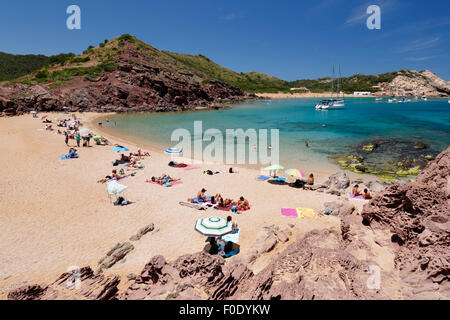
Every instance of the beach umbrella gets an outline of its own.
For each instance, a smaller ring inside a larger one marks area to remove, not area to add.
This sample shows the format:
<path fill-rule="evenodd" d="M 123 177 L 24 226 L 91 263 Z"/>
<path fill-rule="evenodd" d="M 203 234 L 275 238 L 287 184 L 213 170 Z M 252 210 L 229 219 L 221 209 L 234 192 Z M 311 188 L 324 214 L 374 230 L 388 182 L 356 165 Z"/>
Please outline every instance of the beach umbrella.
<path fill-rule="evenodd" d="M 305 177 L 304 173 L 296 169 L 289 169 L 285 171 L 287 174 L 293 177 L 300 177 L 304 178 Z"/>
<path fill-rule="evenodd" d="M 98 136 L 94 136 L 93 139 L 97 140 L 104 139 L 104 137 L 102 136 L 96 135 Z"/>
<path fill-rule="evenodd" d="M 195 230 L 201 234 L 208 237 L 220 237 L 233 232 L 232 223 L 222 218 L 218 217 L 210 217 L 206 218 L 202 218 L 196 221 Z"/>
<path fill-rule="evenodd" d="M 277 171 L 277 170 L 281 170 L 286 169 L 283 166 L 279 165 L 272 165 L 270 166 L 265 168 L 262 170 L 270 171 L 274 171 L 274 175 L 276 175 Z"/>
<path fill-rule="evenodd" d="M 281 170 L 286 169 L 283 166 L 279 165 L 272 165 L 263 169 L 269 171 L 276 170 Z"/>
<path fill-rule="evenodd" d="M 75 125 L 75 120 L 69 120 L 71 121 L 67 122 L 67 126 L 71 126 Z"/>
<path fill-rule="evenodd" d="M 37 111 L 31 111 L 30 114 L 37 114 Z"/>
<path fill-rule="evenodd" d="M 88 136 L 91 132 L 91 130 L 87 128 L 84 128 L 79 131 L 81 136 Z"/>
<path fill-rule="evenodd" d="M 118 152 L 122 152 L 129 151 L 129 149 L 125 147 L 119 146 L 117 146 L 110 149 L 112 151 Z"/>
<path fill-rule="evenodd" d="M 107 187 L 107 191 L 109 195 L 115 195 L 117 196 L 129 187 L 120 184 L 115 180 L 111 180 L 113 181 L 108 182 Z"/>
<path fill-rule="evenodd" d="M 183 150 L 178 148 L 169 148 L 165 150 L 164 153 L 168 155 L 181 155 L 183 154 Z"/>

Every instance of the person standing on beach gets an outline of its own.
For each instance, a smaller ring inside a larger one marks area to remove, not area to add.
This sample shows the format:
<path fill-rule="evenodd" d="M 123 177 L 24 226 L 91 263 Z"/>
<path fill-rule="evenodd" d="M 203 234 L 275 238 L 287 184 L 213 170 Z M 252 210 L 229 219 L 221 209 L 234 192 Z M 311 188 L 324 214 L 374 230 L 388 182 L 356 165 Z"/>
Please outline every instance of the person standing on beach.
<path fill-rule="evenodd" d="M 305 141 L 305 144 L 306 148 L 309 148 L 309 143 L 306 139 Z"/>
<path fill-rule="evenodd" d="M 69 136 L 67 132 L 67 131 L 64 132 L 65 136 L 65 143 L 68 147 L 69 138 Z"/>
<path fill-rule="evenodd" d="M 76 138 L 77 146 L 80 147 L 81 136 L 80 135 L 78 131 L 76 133 Z"/>

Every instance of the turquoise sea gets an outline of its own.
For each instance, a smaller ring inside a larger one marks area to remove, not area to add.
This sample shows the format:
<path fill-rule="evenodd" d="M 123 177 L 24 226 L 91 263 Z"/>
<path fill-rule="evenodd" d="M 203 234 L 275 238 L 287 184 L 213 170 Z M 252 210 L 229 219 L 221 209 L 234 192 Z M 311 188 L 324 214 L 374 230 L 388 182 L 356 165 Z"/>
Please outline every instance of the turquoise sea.
<path fill-rule="evenodd" d="M 194 121 L 202 121 L 204 131 L 210 128 L 217 128 L 223 132 L 227 129 L 280 129 L 280 162 L 286 166 L 309 162 L 330 161 L 328 156 L 341 153 L 348 153 L 352 146 L 377 138 L 397 138 L 415 141 L 423 141 L 436 151 L 441 151 L 450 145 L 450 104 L 447 100 L 441 99 L 403 103 L 387 103 L 387 98 L 380 102 L 372 98 L 347 98 L 345 110 L 316 111 L 314 107 L 319 98 L 302 99 L 265 100 L 239 104 L 223 110 L 209 110 L 174 113 L 148 113 L 120 114 L 109 118 L 109 123 L 103 120 L 103 126 L 115 133 L 160 147 L 162 149 L 175 145 L 170 139 L 172 131 L 179 128 L 185 128 L 193 134 Z M 309 148 L 305 148 L 305 140 L 309 141 Z"/>

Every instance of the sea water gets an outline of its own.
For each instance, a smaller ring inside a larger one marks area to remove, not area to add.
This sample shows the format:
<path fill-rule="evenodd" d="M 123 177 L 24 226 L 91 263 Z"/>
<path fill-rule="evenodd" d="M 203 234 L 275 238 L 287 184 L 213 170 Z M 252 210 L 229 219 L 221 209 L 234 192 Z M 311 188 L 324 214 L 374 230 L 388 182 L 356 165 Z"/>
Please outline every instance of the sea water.
<path fill-rule="evenodd" d="M 450 145 L 450 104 L 445 99 L 430 99 L 426 101 L 413 101 L 406 103 L 388 103 L 386 99 L 376 102 L 374 98 L 347 98 L 345 110 L 315 111 L 315 105 L 320 98 L 265 100 L 237 104 L 227 109 L 184 112 L 119 114 L 108 118 L 109 122 L 103 121 L 103 126 L 121 135 L 145 142 L 163 149 L 176 145 L 171 139 L 171 135 L 174 130 L 182 128 L 194 133 L 194 121 L 202 121 L 203 131 L 214 127 L 222 132 L 225 140 L 225 129 L 278 129 L 280 134 L 280 163 L 286 166 L 292 166 L 309 162 L 317 163 L 330 161 L 329 156 L 349 152 L 353 146 L 378 138 L 398 138 L 413 141 L 423 141 L 436 151 L 441 151 Z M 306 140 L 309 144 L 309 149 L 305 145 Z M 193 139 L 202 139 L 198 136 Z M 247 150 L 252 147 L 247 145 Z"/>

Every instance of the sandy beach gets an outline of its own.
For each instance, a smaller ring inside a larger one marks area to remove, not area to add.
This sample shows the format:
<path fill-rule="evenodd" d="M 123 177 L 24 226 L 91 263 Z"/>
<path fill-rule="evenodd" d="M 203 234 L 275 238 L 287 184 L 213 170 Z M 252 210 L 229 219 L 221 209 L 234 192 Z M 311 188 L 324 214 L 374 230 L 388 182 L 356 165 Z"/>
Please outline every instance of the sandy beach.
<path fill-rule="evenodd" d="M 88 148 L 77 148 L 81 158 L 61 161 L 60 156 L 68 152 L 63 136 L 44 130 L 43 121 L 27 116 L 0 118 L 1 175 L 0 196 L 0 298 L 5 298 L 8 291 L 26 284 L 50 282 L 73 266 L 91 266 L 94 270 L 100 259 L 117 243 L 126 241 L 141 228 L 151 223 L 155 225 L 155 231 L 132 243 L 135 248 L 120 262 L 104 272 L 117 274 L 122 277 L 120 288 L 127 287 L 127 274 L 139 272 L 152 256 L 163 255 L 169 262 L 182 254 L 200 252 L 205 244 L 205 238 L 193 230 L 195 221 L 201 217 L 217 216 L 226 218 L 230 213 L 211 209 L 200 211 L 179 205 L 179 202 L 195 196 L 202 187 L 207 188 L 209 196 L 220 193 L 225 197 L 236 199 L 243 195 L 253 207 L 242 215 L 232 215 L 241 228 L 240 244 L 241 248 L 240 256 L 244 257 L 256 239 L 259 231 L 265 226 L 276 225 L 282 228 L 291 228 L 293 239 L 309 230 L 340 227 L 340 218 L 327 216 L 316 219 L 295 219 L 281 216 L 280 208 L 310 207 L 317 212 L 322 211 L 324 202 L 338 200 L 336 195 L 303 190 L 256 181 L 259 170 L 240 168 L 236 174 L 227 173 L 211 176 L 202 173 L 206 169 L 227 171 L 230 166 L 205 164 L 194 170 L 187 171 L 168 167 L 170 157 L 157 150 L 104 133 L 111 142 L 123 144 L 135 153 L 139 147 L 152 154 L 141 162 L 146 168 L 136 171 L 136 176 L 127 178 L 119 182 L 129 187 L 123 195 L 134 204 L 122 207 L 115 207 L 106 193 L 106 185 L 96 181 L 111 173 L 113 161 L 119 158 L 120 154 L 110 151 L 111 147 L 94 145 Z M 168 188 L 146 183 L 152 176 L 159 176 L 165 173 L 182 180 L 181 184 Z M 95 125 L 95 119 L 106 114 L 77 114 L 85 125 L 98 133 L 103 133 Z M 331 165 L 315 173 L 316 183 L 320 183 L 339 170 Z M 359 200 L 351 200 L 360 210 L 364 202 Z M 263 267 L 260 263 L 253 266 L 255 273 Z M 351 179 L 362 178 L 349 173 Z M 48 114 L 51 120 L 58 114 Z M 69 144 L 76 145 L 72 139 Z M 302 168 L 308 173 L 309 168 Z"/>

